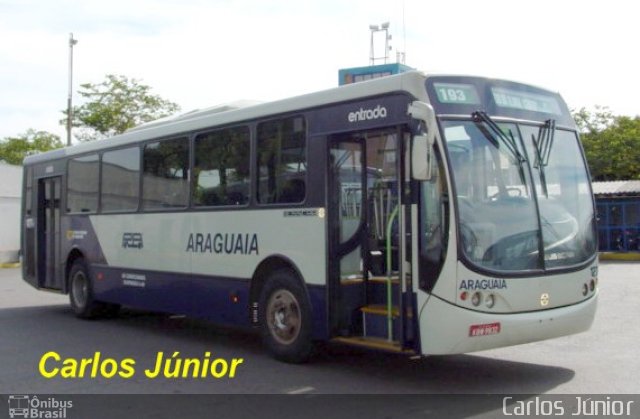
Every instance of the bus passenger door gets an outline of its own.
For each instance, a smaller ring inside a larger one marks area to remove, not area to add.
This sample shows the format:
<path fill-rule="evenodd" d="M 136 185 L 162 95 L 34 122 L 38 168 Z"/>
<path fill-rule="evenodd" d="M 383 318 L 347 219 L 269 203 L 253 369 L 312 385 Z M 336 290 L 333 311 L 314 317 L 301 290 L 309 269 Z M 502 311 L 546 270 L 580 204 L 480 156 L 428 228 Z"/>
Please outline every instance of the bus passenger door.
<path fill-rule="evenodd" d="M 385 128 L 334 136 L 331 140 L 329 154 L 329 186 L 328 213 L 330 229 L 329 240 L 329 315 L 332 334 L 342 341 L 366 346 L 381 345 L 390 350 L 401 350 L 406 340 L 403 323 L 404 289 L 400 281 L 405 264 L 399 262 L 406 256 L 407 236 L 404 225 L 405 216 L 400 197 L 402 190 L 403 155 L 405 132 L 401 127 Z"/>
<path fill-rule="evenodd" d="M 38 272 L 38 287 L 58 290 L 62 289 L 62 276 L 60 270 L 60 216 L 61 177 L 51 177 L 38 180 L 37 206 L 38 210 L 36 226 L 37 230 L 36 235 L 36 240 L 38 248 L 37 254 Z"/>
<path fill-rule="evenodd" d="M 329 316 L 332 333 L 339 335 L 350 335 L 354 320 L 354 310 L 364 304 L 362 287 L 362 250 L 366 220 L 364 211 L 366 187 L 365 154 L 366 142 L 354 136 L 334 139 L 331 143 L 329 157 L 330 187 L 328 211 L 330 228 L 329 265 Z M 353 286 L 345 287 L 350 278 Z"/>

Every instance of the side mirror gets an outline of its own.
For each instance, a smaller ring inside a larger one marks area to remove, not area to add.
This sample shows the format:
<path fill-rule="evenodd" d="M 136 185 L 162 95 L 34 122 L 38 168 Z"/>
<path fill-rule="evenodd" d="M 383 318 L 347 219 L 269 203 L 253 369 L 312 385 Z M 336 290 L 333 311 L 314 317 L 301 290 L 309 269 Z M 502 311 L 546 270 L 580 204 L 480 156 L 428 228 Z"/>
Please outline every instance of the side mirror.
<path fill-rule="evenodd" d="M 434 156 L 433 146 L 435 142 L 437 124 L 433 107 L 426 103 L 422 102 L 414 102 L 409 107 L 408 112 L 412 117 L 423 121 L 428 132 L 424 135 L 418 135 L 414 136 L 411 149 L 412 171 L 412 177 L 417 180 L 430 181 L 432 174 L 432 167 Z"/>

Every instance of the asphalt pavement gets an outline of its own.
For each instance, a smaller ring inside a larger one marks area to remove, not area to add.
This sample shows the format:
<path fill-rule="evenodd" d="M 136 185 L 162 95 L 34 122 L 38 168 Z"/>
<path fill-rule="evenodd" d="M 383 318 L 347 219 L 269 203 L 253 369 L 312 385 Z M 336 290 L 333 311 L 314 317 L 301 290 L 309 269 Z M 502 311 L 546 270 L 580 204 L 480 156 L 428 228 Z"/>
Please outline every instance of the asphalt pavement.
<path fill-rule="evenodd" d="M 598 312 L 593 326 L 588 332 L 535 343 L 463 355 L 435 356 L 420 359 L 335 345 L 322 345 L 309 363 L 301 365 L 284 364 L 273 359 L 262 348 L 259 337 L 250 331 L 219 327 L 204 321 L 127 309 L 116 318 L 93 321 L 77 320 L 69 309 L 67 296 L 37 291 L 21 280 L 19 269 L 0 269 L 0 394 L 55 394 L 59 395 L 118 394 L 122 395 L 237 394 L 303 395 L 323 406 L 334 402 L 317 397 L 321 395 L 430 395 L 489 395 L 640 394 L 640 359 L 639 355 L 640 329 L 637 322 L 640 312 L 640 262 L 603 262 L 600 267 L 599 281 L 600 293 Z M 218 374 L 227 362 L 227 372 L 215 378 L 210 371 L 194 377 L 191 370 L 183 377 L 151 377 L 159 355 L 176 368 L 176 360 L 199 359 L 200 365 L 217 363 Z M 469 409 L 458 415 L 485 417 L 490 408 L 471 396 L 475 402 L 463 403 Z M 244 404 L 239 399 L 218 399 L 220 403 Z M 232 378 L 228 371 L 234 359 L 243 361 L 237 364 Z M 125 360 L 133 360 L 133 374 L 124 365 Z M 92 376 L 93 363 L 105 368 Z M 408 399 L 403 407 L 415 406 L 414 399 Z M 86 364 L 80 375 L 80 363 Z M 208 404 L 204 400 L 197 409 Z M 326 411 L 318 407 L 316 413 Z"/>

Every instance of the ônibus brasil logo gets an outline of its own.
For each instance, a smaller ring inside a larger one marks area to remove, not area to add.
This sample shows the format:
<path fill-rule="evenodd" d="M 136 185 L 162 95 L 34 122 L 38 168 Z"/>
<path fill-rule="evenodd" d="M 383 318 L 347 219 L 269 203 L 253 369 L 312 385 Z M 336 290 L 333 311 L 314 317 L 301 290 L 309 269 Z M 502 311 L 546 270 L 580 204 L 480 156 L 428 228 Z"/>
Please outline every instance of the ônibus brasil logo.
<path fill-rule="evenodd" d="M 348 115 L 348 121 L 351 123 L 370 120 L 373 120 L 387 117 L 387 108 L 381 105 L 377 105 L 374 109 L 368 109 L 360 108 L 360 110 L 351 112 Z"/>
<path fill-rule="evenodd" d="M 36 418 L 51 418 L 62 419 L 67 418 L 68 410 L 73 407 L 73 402 L 68 400 L 59 400 L 53 397 L 48 397 L 45 399 L 41 399 L 37 396 L 19 395 L 10 395 L 8 399 L 9 415 L 11 418 L 20 417 L 29 419 Z"/>

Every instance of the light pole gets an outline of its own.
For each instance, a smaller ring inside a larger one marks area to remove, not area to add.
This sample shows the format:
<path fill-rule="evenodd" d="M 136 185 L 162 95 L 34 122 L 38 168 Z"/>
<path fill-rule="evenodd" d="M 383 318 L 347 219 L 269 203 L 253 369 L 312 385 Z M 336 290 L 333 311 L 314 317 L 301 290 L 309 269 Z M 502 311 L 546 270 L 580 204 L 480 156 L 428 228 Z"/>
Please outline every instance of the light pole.
<path fill-rule="evenodd" d="M 72 91 L 73 69 L 73 46 L 77 44 L 77 40 L 73 38 L 73 33 L 70 33 L 69 44 L 69 82 L 68 89 L 67 112 L 67 146 L 71 146 L 71 133 L 73 113 L 72 106 Z"/>
<path fill-rule="evenodd" d="M 380 25 L 370 25 L 369 28 L 371 32 L 370 45 L 370 65 L 375 65 L 375 61 L 379 59 L 384 59 L 384 64 L 386 64 L 389 57 L 388 53 L 390 49 L 389 44 L 391 37 L 388 32 L 389 28 L 389 22 L 385 22 Z M 374 34 L 377 32 L 385 32 L 385 49 L 383 57 L 375 57 L 374 40 Z"/>

